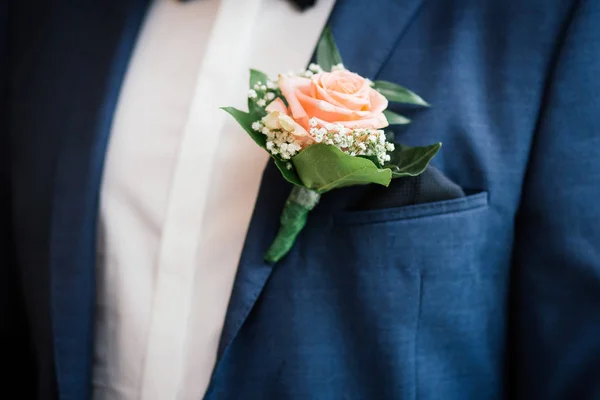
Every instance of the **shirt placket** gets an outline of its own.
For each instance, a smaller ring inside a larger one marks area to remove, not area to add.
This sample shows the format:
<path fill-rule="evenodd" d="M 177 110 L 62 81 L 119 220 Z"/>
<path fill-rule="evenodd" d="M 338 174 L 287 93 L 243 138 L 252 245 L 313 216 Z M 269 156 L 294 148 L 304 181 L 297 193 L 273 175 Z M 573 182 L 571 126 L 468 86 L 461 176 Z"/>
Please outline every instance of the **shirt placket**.
<path fill-rule="evenodd" d="M 189 319 L 192 304 L 196 268 L 203 268 L 195 262 L 202 233 L 202 221 L 208 193 L 213 159 L 219 143 L 219 133 L 227 116 L 217 108 L 227 105 L 231 90 L 236 87 L 237 80 L 246 78 L 247 72 L 243 67 L 247 57 L 252 28 L 257 19 L 262 0 L 222 0 L 206 51 L 205 55 L 198 72 L 193 99 L 190 106 L 171 185 L 165 221 L 157 260 L 155 285 L 147 349 L 139 398 L 161 400 L 173 398 L 174 393 L 181 393 L 185 362 Z"/>

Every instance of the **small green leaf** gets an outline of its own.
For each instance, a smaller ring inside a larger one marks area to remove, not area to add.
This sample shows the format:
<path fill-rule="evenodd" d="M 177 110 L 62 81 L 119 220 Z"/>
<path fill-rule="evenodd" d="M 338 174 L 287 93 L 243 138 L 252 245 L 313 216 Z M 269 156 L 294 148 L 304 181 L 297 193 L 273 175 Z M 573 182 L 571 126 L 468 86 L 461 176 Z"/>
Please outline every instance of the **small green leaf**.
<path fill-rule="evenodd" d="M 354 157 L 344 153 L 335 146 L 323 144 L 315 144 L 310 146 L 291 159 L 302 183 L 308 188 L 320 193 L 324 193 L 333 189 L 349 186 L 373 183 L 388 186 L 391 180 L 391 169 L 380 169 L 370 160 L 359 157 Z"/>
<path fill-rule="evenodd" d="M 401 86 L 391 82 L 378 80 L 374 82 L 374 88 L 378 91 L 391 102 L 395 102 L 409 104 L 413 104 L 427 107 L 431 106 L 417 94 Z"/>
<path fill-rule="evenodd" d="M 232 107 L 222 107 L 221 109 L 229 113 L 261 148 L 266 149 L 266 136 L 259 132 L 254 131 L 251 127 L 252 123 L 260 119 L 260 117 L 244 112 Z M 303 186 L 291 162 L 289 161 L 285 161 L 275 156 L 271 155 L 276 165 L 286 180 L 291 183 L 298 186 Z M 291 165 L 292 169 L 288 169 L 287 165 Z"/>
<path fill-rule="evenodd" d="M 395 143 L 395 132 L 392 130 L 387 130 L 385 131 L 386 141 L 393 143 Z"/>
<path fill-rule="evenodd" d="M 265 85 L 266 85 L 267 82 L 269 78 L 268 78 L 267 74 L 264 73 L 260 71 L 251 68 L 250 73 L 250 89 L 254 89 L 254 85 L 260 82 L 261 83 Z"/>
<path fill-rule="evenodd" d="M 437 153 L 440 149 L 442 145 L 440 142 L 432 145 L 419 147 L 410 147 L 398 144 L 397 143 L 394 152 L 390 153 L 391 159 L 384 167 L 391 169 L 393 178 L 397 178 L 405 176 L 416 176 L 422 173 L 427 167 L 431 160 Z"/>
<path fill-rule="evenodd" d="M 260 83 L 266 85 L 268 78 L 266 74 L 260 71 L 251 68 L 250 73 L 250 89 L 254 90 L 254 84 Z M 250 113 L 258 116 L 257 120 L 266 115 L 266 112 L 263 107 L 259 107 L 256 103 L 256 99 L 252 99 L 248 98 L 248 109 Z M 260 98 L 261 93 L 262 92 L 258 92 Z"/>
<path fill-rule="evenodd" d="M 221 107 L 221 109 L 225 111 L 234 117 L 234 118 L 240 125 L 248 134 L 261 148 L 266 149 L 266 136 L 260 132 L 254 131 L 251 126 L 253 122 L 257 121 L 261 118 L 259 116 L 241 111 L 233 107 Z"/>
<path fill-rule="evenodd" d="M 289 182 L 297 186 L 303 187 L 304 186 L 300 180 L 296 171 L 293 167 L 292 161 L 285 161 L 279 158 L 272 156 L 276 165 L 282 174 L 285 179 Z M 287 169 L 289 164 L 293 168 Z"/>
<path fill-rule="evenodd" d="M 383 113 L 387 120 L 390 126 L 391 125 L 401 125 L 408 124 L 412 121 L 411 120 L 403 116 L 393 112 L 389 110 L 384 110 Z"/>
<path fill-rule="evenodd" d="M 319 41 L 317 46 L 316 57 L 317 64 L 318 64 L 326 71 L 331 71 L 333 65 L 342 64 L 342 59 L 329 26 L 326 26 Z"/>

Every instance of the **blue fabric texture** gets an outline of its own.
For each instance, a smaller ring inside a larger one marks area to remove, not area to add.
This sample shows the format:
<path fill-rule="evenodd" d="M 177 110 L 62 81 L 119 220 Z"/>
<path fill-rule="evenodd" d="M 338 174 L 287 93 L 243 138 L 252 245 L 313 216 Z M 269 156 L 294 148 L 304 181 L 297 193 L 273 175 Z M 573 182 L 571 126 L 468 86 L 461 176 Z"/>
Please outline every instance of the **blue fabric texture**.
<path fill-rule="evenodd" d="M 96 220 L 104 154 L 116 101 L 127 64 L 146 10 L 147 0 L 102 1 L 98 2 L 42 1 L 25 2 L 10 0 L 9 48 L 11 52 L 8 75 L 10 112 L 8 124 L 11 163 L 13 230 L 16 258 L 13 268 L 19 272 L 32 342 L 23 352 L 33 348 L 32 374 L 28 376 L 28 387 L 35 390 L 39 399 L 72 399 L 86 399 L 90 397 L 94 322 Z M 16 394 L 21 391 L 22 380 L 14 380 L 7 388 L 15 385 Z"/>
<path fill-rule="evenodd" d="M 264 264 L 263 255 L 277 231 L 280 211 L 291 188 L 272 164 L 267 167 L 235 281 L 214 373 L 205 399 L 437 399 L 600 399 L 600 202 L 600 145 L 596 117 L 600 104 L 600 3 L 592 0 L 430 0 L 338 0 L 329 22 L 347 67 L 370 78 L 397 82 L 421 94 L 433 107 L 425 111 L 393 104 L 391 110 L 408 115 L 414 123 L 396 129 L 396 139 L 410 146 L 444 142 L 433 164 L 459 197 L 395 207 L 384 191 L 371 189 L 378 206 L 356 206 L 357 193 L 369 188 L 343 188 L 324 195 L 289 255 L 275 266 Z M 6 127 L 10 157 L 10 175 L 0 174 L 10 191 L 0 216 L 12 211 L 12 229 L 0 231 L 15 244 L 0 246 L 1 275 L 23 283 L 10 289 L 11 298 L 23 298 L 34 373 L 27 377 L 38 399 L 89 399 L 93 343 L 94 261 L 98 196 L 109 129 L 123 75 L 147 4 L 142 0 L 90 2 L 11 2 L 10 12 L 8 76 L 10 112 Z M 8 316 L 20 309 L 3 296 L 0 308 Z M 14 333 L 1 325 L 3 337 Z"/>

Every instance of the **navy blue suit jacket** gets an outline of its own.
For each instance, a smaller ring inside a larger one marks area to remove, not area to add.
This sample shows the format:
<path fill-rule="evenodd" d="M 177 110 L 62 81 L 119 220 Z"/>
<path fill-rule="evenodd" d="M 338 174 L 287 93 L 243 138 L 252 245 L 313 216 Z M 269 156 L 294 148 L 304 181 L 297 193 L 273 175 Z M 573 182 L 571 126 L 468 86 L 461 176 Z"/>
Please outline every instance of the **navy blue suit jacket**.
<path fill-rule="evenodd" d="M 347 67 L 367 77 L 398 82 L 423 95 L 434 106 L 423 113 L 393 105 L 392 110 L 411 114 L 414 123 L 395 132 L 400 141 L 412 145 L 441 141 L 445 145 L 433 164 L 469 194 L 464 198 L 396 208 L 357 211 L 347 204 L 352 188 L 326 194 L 288 257 L 274 267 L 263 263 L 262 255 L 276 232 L 279 212 L 290 189 L 273 167 L 267 167 L 236 280 L 207 399 L 533 399 L 600 399 L 600 170 L 598 114 L 600 110 L 600 1 L 588 0 L 339 0 L 329 20 Z M 147 0 L 42 0 L 29 1 L 9 0 L 0 7 L 0 113 L 0 327 L 1 397 L 23 398 L 80 400 L 90 398 L 94 316 L 96 219 L 104 158 L 114 109 L 128 61 L 147 8 Z"/>

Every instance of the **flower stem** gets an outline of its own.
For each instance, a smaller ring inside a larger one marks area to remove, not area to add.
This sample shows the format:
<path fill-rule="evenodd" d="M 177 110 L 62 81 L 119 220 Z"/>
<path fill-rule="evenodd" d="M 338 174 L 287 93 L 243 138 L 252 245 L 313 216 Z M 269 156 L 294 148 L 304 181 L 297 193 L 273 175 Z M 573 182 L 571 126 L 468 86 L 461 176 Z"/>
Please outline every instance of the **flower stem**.
<path fill-rule="evenodd" d="M 281 260 L 292 248 L 298 235 L 306 225 L 308 214 L 317 204 L 320 198 L 320 194 L 309 189 L 295 186 L 292 190 L 284 206 L 280 220 L 280 228 L 273 242 L 267 251 L 264 258 L 266 262 L 274 264 Z"/>

